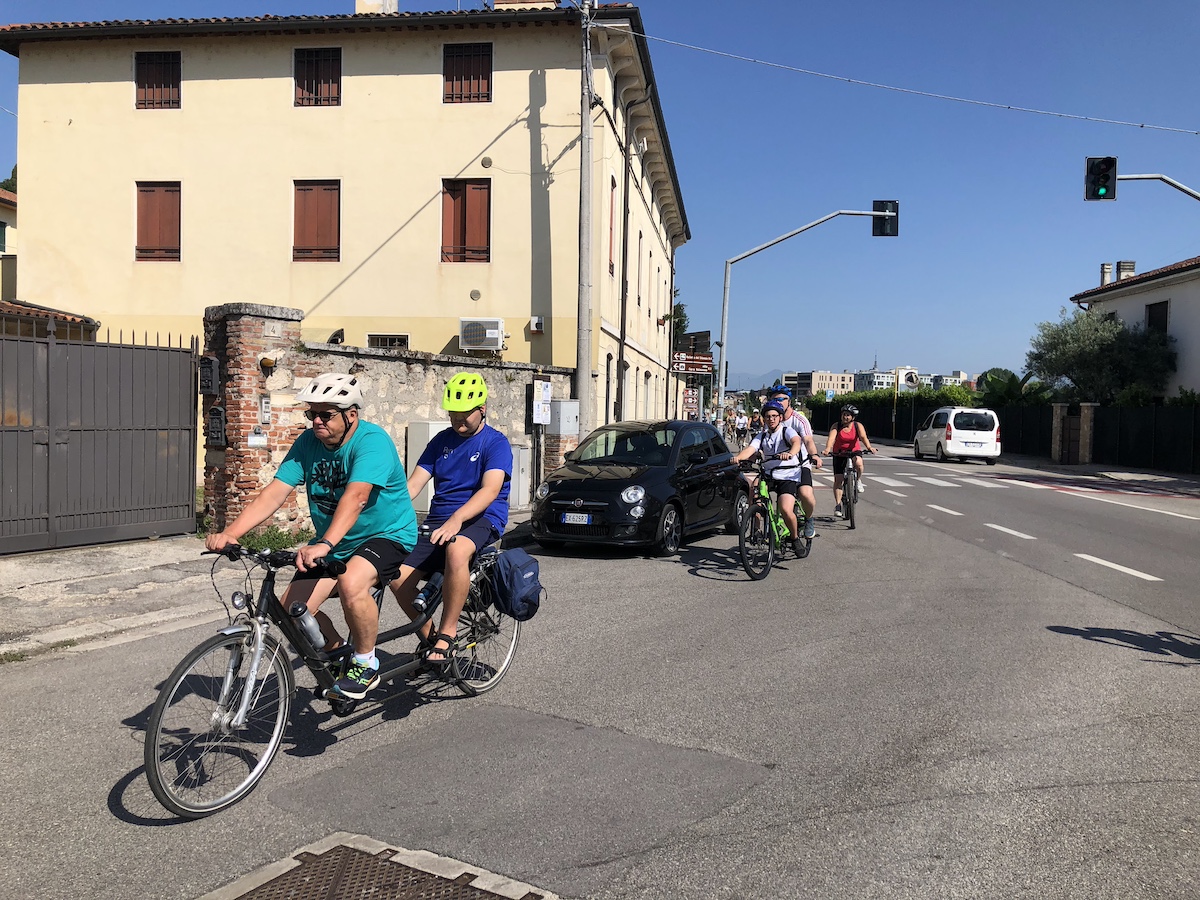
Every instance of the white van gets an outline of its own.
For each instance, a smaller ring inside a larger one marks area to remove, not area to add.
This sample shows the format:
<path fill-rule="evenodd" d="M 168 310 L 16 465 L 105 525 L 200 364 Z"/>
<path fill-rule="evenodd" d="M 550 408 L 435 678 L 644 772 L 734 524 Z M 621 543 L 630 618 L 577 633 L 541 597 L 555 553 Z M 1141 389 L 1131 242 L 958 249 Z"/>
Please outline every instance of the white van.
<path fill-rule="evenodd" d="M 940 462 L 951 458 L 966 459 L 981 458 L 989 465 L 994 465 L 1001 454 L 1000 430 L 998 418 L 994 411 L 980 408 L 942 407 L 931 414 L 922 424 L 914 437 L 913 451 L 916 460 L 930 454 Z"/>

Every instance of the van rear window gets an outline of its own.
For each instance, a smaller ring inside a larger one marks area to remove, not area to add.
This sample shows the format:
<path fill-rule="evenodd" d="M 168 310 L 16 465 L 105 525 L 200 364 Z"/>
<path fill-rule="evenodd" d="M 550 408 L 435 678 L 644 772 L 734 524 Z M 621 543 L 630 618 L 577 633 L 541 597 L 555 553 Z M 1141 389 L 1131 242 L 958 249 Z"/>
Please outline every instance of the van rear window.
<path fill-rule="evenodd" d="M 960 430 L 981 431 L 992 431 L 995 427 L 995 419 L 987 413 L 973 412 L 960 412 L 955 414 L 953 422 L 953 427 Z"/>

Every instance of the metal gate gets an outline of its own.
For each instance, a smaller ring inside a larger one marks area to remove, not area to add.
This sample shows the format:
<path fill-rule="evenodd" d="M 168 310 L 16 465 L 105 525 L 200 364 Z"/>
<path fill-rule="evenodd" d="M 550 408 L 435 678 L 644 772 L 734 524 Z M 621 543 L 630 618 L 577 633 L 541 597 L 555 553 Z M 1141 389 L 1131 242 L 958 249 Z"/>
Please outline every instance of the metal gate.
<path fill-rule="evenodd" d="M 194 531 L 197 437 L 196 340 L 185 346 L 143 346 L 56 339 L 52 332 L 48 337 L 0 337 L 0 554 Z"/>
<path fill-rule="evenodd" d="M 1065 415 L 1063 419 L 1062 442 L 1060 456 L 1060 464 L 1073 465 L 1079 464 L 1080 458 L 1081 426 L 1081 415 Z"/>

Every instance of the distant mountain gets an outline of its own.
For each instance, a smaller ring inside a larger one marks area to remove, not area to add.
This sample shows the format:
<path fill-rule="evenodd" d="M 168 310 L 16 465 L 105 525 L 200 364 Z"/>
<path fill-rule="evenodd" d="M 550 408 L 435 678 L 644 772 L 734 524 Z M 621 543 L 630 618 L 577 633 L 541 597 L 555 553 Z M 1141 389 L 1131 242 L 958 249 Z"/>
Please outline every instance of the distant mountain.
<path fill-rule="evenodd" d="M 766 373 L 757 375 L 739 372 L 728 372 L 727 390 L 750 390 L 763 387 L 768 387 L 778 382 L 782 376 L 783 370 L 776 369 Z"/>

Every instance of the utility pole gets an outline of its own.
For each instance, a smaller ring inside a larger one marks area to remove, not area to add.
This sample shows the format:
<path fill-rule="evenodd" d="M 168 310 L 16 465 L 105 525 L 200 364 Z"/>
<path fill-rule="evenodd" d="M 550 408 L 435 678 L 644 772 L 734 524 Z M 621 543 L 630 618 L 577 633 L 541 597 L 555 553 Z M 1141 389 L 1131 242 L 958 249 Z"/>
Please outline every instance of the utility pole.
<path fill-rule="evenodd" d="M 592 56 L 590 36 L 590 0 L 581 0 L 581 132 L 577 330 L 577 358 L 575 392 L 580 405 L 579 413 L 580 441 L 594 428 L 595 406 L 592 367 L 592 203 L 593 134 L 591 109 L 593 99 L 592 78 Z"/>

